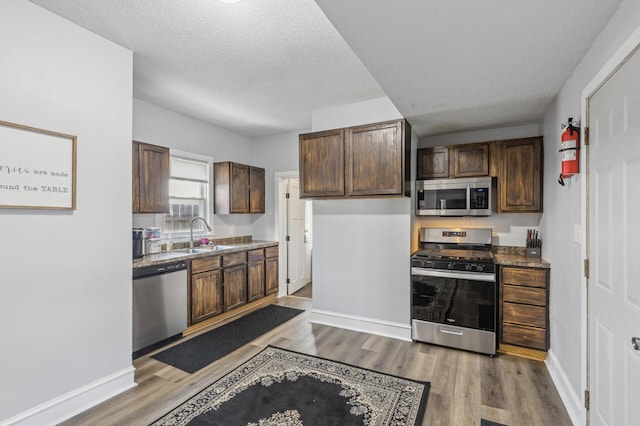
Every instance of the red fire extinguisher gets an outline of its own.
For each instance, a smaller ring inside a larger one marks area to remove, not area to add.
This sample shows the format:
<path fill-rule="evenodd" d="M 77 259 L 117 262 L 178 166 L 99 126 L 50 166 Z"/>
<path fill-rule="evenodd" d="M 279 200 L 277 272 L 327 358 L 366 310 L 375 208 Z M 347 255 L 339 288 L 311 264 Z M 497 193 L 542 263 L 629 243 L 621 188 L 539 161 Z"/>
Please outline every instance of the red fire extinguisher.
<path fill-rule="evenodd" d="M 566 123 L 562 123 L 561 128 L 566 130 L 562 133 L 561 140 L 561 148 L 559 151 L 562 157 L 562 170 L 559 177 L 558 182 L 560 185 L 564 186 L 564 179 L 570 177 L 579 172 L 579 123 L 570 117 Z"/>

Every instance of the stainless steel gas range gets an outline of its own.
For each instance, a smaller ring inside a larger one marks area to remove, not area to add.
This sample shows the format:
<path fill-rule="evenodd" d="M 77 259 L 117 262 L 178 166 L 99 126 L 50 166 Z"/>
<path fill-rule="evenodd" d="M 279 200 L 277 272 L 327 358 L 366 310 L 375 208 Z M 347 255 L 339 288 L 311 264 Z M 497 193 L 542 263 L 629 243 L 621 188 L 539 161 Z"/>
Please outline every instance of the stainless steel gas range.
<path fill-rule="evenodd" d="M 494 355 L 496 351 L 496 269 L 491 247 L 492 229 L 437 228 L 421 228 L 420 233 L 420 249 L 412 255 L 411 264 L 412 298 L 412 339 L 414 340 Z"/>

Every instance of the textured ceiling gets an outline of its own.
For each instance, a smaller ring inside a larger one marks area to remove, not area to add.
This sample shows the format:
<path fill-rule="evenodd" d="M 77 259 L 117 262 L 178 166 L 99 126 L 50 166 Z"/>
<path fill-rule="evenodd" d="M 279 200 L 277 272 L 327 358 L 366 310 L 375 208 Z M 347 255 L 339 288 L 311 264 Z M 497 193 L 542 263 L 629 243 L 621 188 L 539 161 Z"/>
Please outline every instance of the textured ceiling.
<path fill-rule="evenodd" d="M 217 0 L 30 0 L 37 4 L 134 52 L 134 97 L 200 119 L 248 136 L 259 136 L 311 128 L 311 111 L 324 107 L 348 104 L 386 95 L 333 27 L 313 0 L 247 0 L 234 4 L 227 4 Z"/>
<path fill-rule="evenodd" d="M 384 0 L 246 0 L 232 5 L 213 0 L 29 0 L 134 52 L 134 97 L 252 137 L 311 128 L 311 112 L 318 109 L 388 96 L 421 136 L 523 123 L 541 119 L 544 111 L 622 0 L 406 0 L 401 2 Z"/>
<path fill-rule="evenodd" d="M 540 120 L 546 108 L 561 88 L 619 5 L 622 0 L 416 0 L 397 2 L 382 0 L 316 0 L 336 28 L 382 87 L 394 104 L 420 135 L 435 134 L 519 124 Z"/>

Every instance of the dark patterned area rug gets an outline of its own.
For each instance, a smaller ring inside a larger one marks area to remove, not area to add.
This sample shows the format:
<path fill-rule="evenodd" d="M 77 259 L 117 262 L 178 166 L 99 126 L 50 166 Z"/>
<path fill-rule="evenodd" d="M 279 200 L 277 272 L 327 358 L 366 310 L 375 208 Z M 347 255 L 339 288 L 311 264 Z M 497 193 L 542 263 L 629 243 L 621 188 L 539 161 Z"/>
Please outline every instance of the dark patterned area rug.
<path fill-rule="evenodd" d="M 232 352 L 247 343 L 298 315 L 305 311 L 276 305 L 270 305 L 259 310 L 237 319 L 227 324 L 200 335 L 152 356 L 152 358 L 173 366 L 189 373 L 193 373 Z"/>
<path fill-rule="evenodd" d="M 233 425 L 270 426 L 385 425 L 420 425 L 424 416 L 430 384 L 385 374 L 333 361 L 270 346 L 158 420 L 152 425 Z"/>

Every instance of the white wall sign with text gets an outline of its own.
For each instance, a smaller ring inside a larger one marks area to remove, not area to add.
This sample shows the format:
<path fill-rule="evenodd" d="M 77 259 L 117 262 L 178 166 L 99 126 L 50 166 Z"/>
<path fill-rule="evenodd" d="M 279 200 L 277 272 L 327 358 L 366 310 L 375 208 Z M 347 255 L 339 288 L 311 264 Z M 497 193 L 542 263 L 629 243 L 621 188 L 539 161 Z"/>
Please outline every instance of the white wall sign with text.
<path fill-rule="evenodd" d="M 53 132 L 16 124 L 0 121 L 0 208 L 48 209 L 75 210 L 76 158 L 76 136 Z"/>

